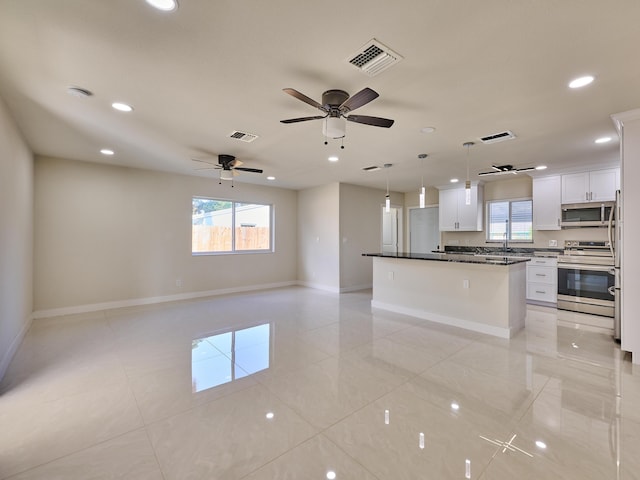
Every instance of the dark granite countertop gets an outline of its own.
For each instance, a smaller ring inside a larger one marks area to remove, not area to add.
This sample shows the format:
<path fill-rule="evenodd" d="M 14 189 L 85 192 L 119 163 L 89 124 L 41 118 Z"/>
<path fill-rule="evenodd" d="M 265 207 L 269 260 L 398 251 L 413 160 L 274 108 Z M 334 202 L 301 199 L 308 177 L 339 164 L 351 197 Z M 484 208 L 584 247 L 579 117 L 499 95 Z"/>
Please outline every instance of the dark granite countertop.
<path fill-rule="evenodd" d="M 502 255 L 505 253 L 502 247 L 480 246 L 445 246 L 445 251 L 437 253 L 458 254 L 468 255 L 472 254 L 479 255 Z M 559 248 L 532 248 L 511 246 L 507 249 L 506 256 L 541 257 L 556 257 L 562 254 L 563 250 Z"/>
<path fill-rule="evenodd" d="M 413 260 L 420 260 L 437 261 L 461 263 L 478 264 L 503 265 L 511 265 L 526 262 L 531 259 L 527 257 L 520 258 L 510 257 L 503 257 L 475 255 L 471 252 L 466 254 L 462 253 L 458 254 L 448 253 L 418 253 L 402 252 L 397 254 L 391 253 L 362 253 L 363 256 L 406 259 Z"/>

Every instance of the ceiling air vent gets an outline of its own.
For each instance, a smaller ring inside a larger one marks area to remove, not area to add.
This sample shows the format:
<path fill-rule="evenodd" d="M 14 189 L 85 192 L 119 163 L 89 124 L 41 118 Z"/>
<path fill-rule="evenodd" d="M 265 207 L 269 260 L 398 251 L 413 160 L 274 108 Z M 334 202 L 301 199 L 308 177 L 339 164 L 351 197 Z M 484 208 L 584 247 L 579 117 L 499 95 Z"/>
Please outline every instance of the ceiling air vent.
<path fill-rule="evenodd" d="M 362 168 L 363 171 L 370 172 L 380 170 L 380 167 L 376 166 L 370 166 Z"/>
<path fill-rule="evenodd" d="M 258 135 L 253 134 L 245 132 L 237 131 L 232 131 L 228 136 L 228 137 L 237 139 L 247 143 L 249 143 L 259 138 Z"/>
<path fill-rule="evenodd" d="M 367 75 L 373 77 L 394 65 L 403 59 L 403 57 L 389 48 L 374 39 L 372 39 L 357 52 L 349 57 L 347 61 L 354 66 Z"/>
<path fill-rule="evenodd" d="M 515 134 L 509 130 L 501 132 L 482 137 L 480 139 L 481 142 L 487 144 L 497 143 L 500 142 L 516 138 Z"/>

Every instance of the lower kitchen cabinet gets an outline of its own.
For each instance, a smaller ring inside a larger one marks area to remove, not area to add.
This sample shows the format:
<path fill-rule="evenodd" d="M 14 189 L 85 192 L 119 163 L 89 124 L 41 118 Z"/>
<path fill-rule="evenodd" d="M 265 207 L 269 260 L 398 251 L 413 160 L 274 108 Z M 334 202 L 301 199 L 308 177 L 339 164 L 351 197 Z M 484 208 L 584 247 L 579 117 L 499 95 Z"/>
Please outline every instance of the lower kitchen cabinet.
<path fill-rule="evenodd" d="M 557 304 L 557 258 L 549 258 L 533 257 L 527 264 L 527 290 L 526 299 L 532 303 Z"/>

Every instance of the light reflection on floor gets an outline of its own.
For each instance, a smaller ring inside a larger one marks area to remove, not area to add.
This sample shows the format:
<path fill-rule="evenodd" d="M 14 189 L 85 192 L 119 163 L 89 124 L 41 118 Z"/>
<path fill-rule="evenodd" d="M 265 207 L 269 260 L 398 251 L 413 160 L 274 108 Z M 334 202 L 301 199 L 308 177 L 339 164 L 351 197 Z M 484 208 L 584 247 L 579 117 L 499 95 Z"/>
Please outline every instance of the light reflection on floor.
<path fill-rule="evenodd" d="M 269 323 L 207 336 L 192 341 L 192 381 L 194 394 L 256 373 L 269 368 L 270 360 L 270 340 L 271 326 Z"/>

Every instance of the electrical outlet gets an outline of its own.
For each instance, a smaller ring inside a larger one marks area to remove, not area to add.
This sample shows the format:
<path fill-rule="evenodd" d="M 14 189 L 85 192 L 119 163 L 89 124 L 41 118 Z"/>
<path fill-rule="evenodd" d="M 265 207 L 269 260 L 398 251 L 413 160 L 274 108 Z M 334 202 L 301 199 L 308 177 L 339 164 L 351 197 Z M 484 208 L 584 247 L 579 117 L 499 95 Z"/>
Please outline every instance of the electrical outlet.
<path fill-rule="evenodd" d="M 390 280 L 394 280 L 394 273 L 393 271 L 389 271 L 388 274 L 388 279 Z"/>
<path fill-rule="evenodd" d="M 548 244 L 550 248 L 551 247 L 557 247 L 558 243 L 557 245 L 557 240 L 549 240 Z"/>
<path fill-rule="evenodd" d="M 175 284 L 176 282 L 176 287 L 182 287 L 183 283 L 182 278 L 177 278 Z"/>
<path fill-rule="evenodd" d="M 463 288 L 467 289 L 470 288 L 470 283 L 468 279 L 464 279 L 463 282 Z"/>

